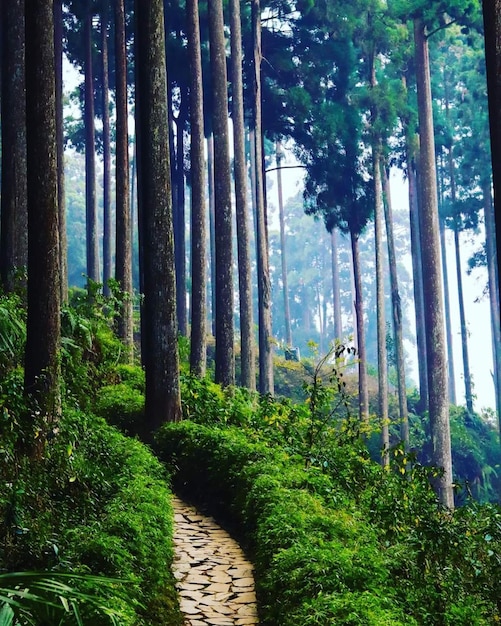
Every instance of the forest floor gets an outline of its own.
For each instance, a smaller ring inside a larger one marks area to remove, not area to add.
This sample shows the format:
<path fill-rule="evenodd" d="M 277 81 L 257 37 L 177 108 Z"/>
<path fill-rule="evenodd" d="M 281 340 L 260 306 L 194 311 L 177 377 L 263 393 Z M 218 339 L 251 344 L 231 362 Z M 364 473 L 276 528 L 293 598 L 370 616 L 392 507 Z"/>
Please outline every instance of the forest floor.
<path fill-rule="evenodd" d="M 173 571 L 180 600 L 180 608 L 185 617 L 185 625 L 190 626 L 250 626 L 258 623 L 252 564 L 248 561 L 239 545 L 212 518 L 201 514 L 193 507 L 174 497 L 174 555 Z"/>

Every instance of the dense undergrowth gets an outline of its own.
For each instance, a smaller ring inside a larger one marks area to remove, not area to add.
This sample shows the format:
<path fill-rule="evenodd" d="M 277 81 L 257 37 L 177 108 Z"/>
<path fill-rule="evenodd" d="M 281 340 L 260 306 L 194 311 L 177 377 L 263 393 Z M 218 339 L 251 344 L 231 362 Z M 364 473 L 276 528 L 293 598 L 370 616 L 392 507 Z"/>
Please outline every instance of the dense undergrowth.
<path fill-rule="evenodd" d="M 453 514 L 440 507 L 429 482 L 436 470 L 422 465 L 397 445 L 392 451 L 392 466 L 387 472 L 371 460 L 357 422 L 346 417 L 328 420 L 330 391 L 321 385 L 316 391 L 316 412 L 311 411 L 311 402 L 300 408 L 256 398 L 250 411 L 248 393 L 237 390 L 222 392 L 209 382 L 185 381 L 185 411 L 196 421 L 164 426 L 158 438 L 158 453 L 172 468 L 177 489 L 233 527 L 255 562 L 262 624 L 376 626 L 406 624 L 438 626 L 496 624 L 500 619 L 499 585 L 501 581 L 501 513 L 496 505 L 480 505 L 470 498 Z"/>
<path fill-rule="evenodd" d="M 393 419 L 391 466 L 384 471 L 379 464 L 379 426 L 376 419 L 362 429 L 353 418 L 350 374 L 343 376 L 342 358 L 319 368 L 313 360 L 295 364 L 279 363 L 276 372 L 281 398 L 262 397 L 240 388 L 222 389 L 208 380 L 193 379 L 182 362 L 181 380 L 184 423 L 165 426 L 158 435 L 155 450 L 163 465 L 135 439 L 144 415 L 144 374 L 141 368 L 125 364 L 127 354 L 113 335 L 113 315 L 119 301 L 101 301 L 96 291 L 91 299 L 78 292 L 62 317 L 63 416 L 48 434 L 43 457 L 35 460 L 23 453 L 24 445 L 41 434 L 36 402 L 22 395 L 23 312 L 16 298 L 0 298 L 0 508 L 4 521 L 0 537 L 0 569 L 7 575 L 25 570 L 41 572 L 55 585 L 68 583 L 69 589 L 60 596 L 32 578 L 16 579 L 4 594 L 0 572 L 0 624 L 77 624 L 78 611 L 84 624 L 176 625 L 181 623 L 170 571 L 172 523 L 169 482 L 171 476 L 176 489 L 228 525 L 239 538 L 255 563 L 260 619 L 267 626 L 400 626 L 482 626 L 501 622 L 501 601 L 497 600 L 501 577 L 501 514 L 497 505 L 477 503 L 496 496 L 498 459 L 493 429 L 478 416 L 466 416 L 462 409 L 452 408 L 452 429 L 460 507 L 453 513 L 440 508 L 430 484 L 436 470 L 428 467 L 429 439 L 426 418 L 411 413 L 412 451 L 406 454 L 398 442 L 398 423 Z M 12 603 L 17 588 L 40 596 L 41 602 L 21 601 L 26 613 Z M 72 579 L 57 579 L 59 573 L 70 574 Z"/>
<path fill-rule="evenodd" d="M 116 382 L 130 370 L 141 378 L 141 371 L 119 363 L 124 350 L 111 331 L 112 312 L 96 305 L 91 306 L 80 295 L 74 305 L 63 312 L 63 349 L 61 354 L 64 377 L 62 417 L 49 429 L 40 421 L 35 399 L 23 396 L 22 347 L 24 339 L 23 312 L 16 299 L 2 299 L 0 307 L 0 509 L 3 523 L 0 529 L 0 622 L 3 626 L 31 624 L 45 626 L 84 624 L 99 626 L 107 624 L 175 626 L 182 623 L 170 568 L 172 557 L 172 512 L 169 479 L 164 467 L 141 442 L 127 437 L 94 413 L 98 391 L 103 384 Z M 35 457 L 25 453 L 37 437 L 47 438 L 42 454 Z M 13 329 L 19 335 L 12 341 Z"/>

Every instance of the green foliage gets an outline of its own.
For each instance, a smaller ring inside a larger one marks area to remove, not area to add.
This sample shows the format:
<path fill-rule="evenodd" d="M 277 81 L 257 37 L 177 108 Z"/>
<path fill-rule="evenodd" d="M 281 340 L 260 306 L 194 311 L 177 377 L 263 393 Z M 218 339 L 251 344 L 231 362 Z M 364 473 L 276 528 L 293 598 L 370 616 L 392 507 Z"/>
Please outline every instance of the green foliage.
<path fill-rule="evenodd" d="M 145 404 L 144 393 L 125 384 L 119 384 L 102 387 L 98 392 L 95 405 L 95 412 L 106 420 L 110 424 L 114 425 L 127 434 L 135 434 L 140 432 L 142 423 L 144 419 L 144 408 Z"/>
<path fill-rule="evenodd" d="M 20 364 L 24 354 L 24 348 L 26 337 L 26 321 L 25 310 L 19 297 L 14 295 L 0 296 L 0 375 L 5 374 L 6 370 Z"/>
<path fill-rule="evenodd" d="M 76 590 L 71 597 L 78 599 L 78 593 L 97 596 L 109 610 L 120 615 L 120 624 L 132 626 L 141 623 L 174 625 L 180 623 L 170 565 L 172 558 L 172 508 L 164 470 L 145 447 L 138 442 L 126 438 L 99 418 L 79 412 L 66 410 L 44 451 L 44 457 L 35 461 L 17 454 L 14 443 L 1 464 L 0 509 L 4 521 L 0 533 L 0 565 L 3 569 L 43 571 L 49 579 L 52 572 L 66 572 L 85 575 L 81 581 L 78 577 L 70 583 Z M 108 618 L 99 618 L 92 605 L 79 604 L 83 622 L 99 626 L 110 623 Z M 103 588 L 96 578 L 86 575 L 95 575 L 121 579 Z M 68 615 L 68 620 L 61 623 L 77 623 Z M 36 624 L 60 623 L 55 620 Z"/>

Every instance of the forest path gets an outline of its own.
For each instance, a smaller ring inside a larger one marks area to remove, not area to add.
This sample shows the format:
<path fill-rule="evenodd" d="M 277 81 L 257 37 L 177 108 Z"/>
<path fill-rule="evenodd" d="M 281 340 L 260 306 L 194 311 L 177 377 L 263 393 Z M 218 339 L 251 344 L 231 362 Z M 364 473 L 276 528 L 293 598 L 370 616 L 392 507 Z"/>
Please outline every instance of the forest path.
<path fill-rule="evenodd" d="M 174 554 L 173 571 L 180 600 L 180 608 L 185 617 L 185 626 L 249 626 L 258 624 L 252 565 L 245 557 L 241 548 L 212 518 L 201 514 L 193 507 L 174 496 L 173 500 L 174 516 Z"/>

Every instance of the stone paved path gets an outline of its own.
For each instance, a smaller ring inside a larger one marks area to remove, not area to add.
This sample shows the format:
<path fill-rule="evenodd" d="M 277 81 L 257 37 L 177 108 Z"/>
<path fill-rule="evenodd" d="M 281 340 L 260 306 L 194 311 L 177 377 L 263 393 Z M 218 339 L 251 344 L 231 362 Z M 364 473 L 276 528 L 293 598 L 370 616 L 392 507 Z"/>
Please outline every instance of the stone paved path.
<path fill-rule="evenodd" d="M 239 545 L 211 518 L 201 514 L 193 507 L 174 497 L 174 555 L 173 571 L 180 599 L 180 608 L 185 617 L 185 625 L 190 626 L 248 626 L 258 624 L 252 565 L 246 559 Z"/>

